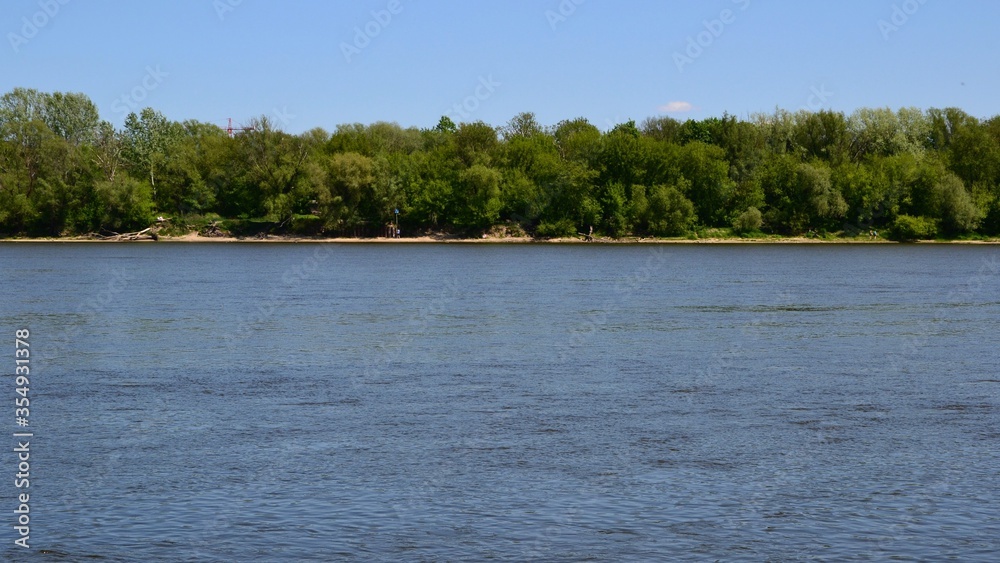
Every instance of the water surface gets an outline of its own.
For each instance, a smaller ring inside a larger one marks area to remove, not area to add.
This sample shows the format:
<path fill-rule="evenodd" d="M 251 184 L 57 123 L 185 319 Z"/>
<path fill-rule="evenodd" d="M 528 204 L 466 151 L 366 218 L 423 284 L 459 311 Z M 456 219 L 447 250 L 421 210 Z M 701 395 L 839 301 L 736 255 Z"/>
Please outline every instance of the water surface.
<path fill-rule="evenodd" d="M 25 326 L 32 330 L 32 550 L 14 548 L 10 509 L 3 558 L 28 561 L 287 560 L 753 560 L 994 559 L 1000 547 L 1000 443 L 996 338 L 1000 324 L 1000 259 L 992 246 L 718 246 L 64 245 L 0 245 L 0 325 L 7 334 Z M 8 479 L 1 501 L 12 509 L 15 491 Z M 13 455 L 0 459 L 3 472 L 13 474 Z"/>

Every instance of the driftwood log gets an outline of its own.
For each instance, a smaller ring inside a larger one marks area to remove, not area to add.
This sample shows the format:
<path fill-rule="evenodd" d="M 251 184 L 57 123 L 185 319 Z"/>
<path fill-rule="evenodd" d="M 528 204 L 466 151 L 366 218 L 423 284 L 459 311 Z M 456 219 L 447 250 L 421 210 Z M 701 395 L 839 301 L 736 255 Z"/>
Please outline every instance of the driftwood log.
<path fill-rule="evenodd" d="M 171 219 L 160 216 L 156 218 L 154 224 L 147 228 L 140 231 L 128 233 L 119 233 L 112 231 L 102 229 L 100 233 L 93 233 L 88 236 L 91 238 L 109 241 L 139 241 L 146 240 L 159 241 L 159 231 L 167 225 Z"/>
<path fill-rule="evenodd" d="M 105 234 L 93 235 L 100 240 L 117 241 L 131 241 L 150 240 L 157 241 L 159 238 L 158 233 L 159 227 L 150 227 L 140 231 L 131 233 L 118 233 L 110 231 L 104 231 Z"/>
<path fill-rule="evenodd" d="M 198 234 L 202 237 L 216 238 L 229 236 L 229 234 L 221 228 L 219 227 L 218 222 L 212 222 L 211 224 L 203 228 Z"/>

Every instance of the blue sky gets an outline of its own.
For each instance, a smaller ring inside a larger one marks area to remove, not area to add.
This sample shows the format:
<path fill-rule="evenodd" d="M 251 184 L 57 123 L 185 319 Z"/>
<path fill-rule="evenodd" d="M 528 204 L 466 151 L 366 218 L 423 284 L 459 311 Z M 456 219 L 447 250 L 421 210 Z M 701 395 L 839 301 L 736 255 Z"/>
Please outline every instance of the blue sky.
<path fill-rule="evenodd" d="M 86 93 L 100 108 L 102 117 L 120 126 L 128 110 L 151 106 L 175 120 L 194 119 L 223 125 L 229 116 L 240 122 L 265 114 L 290 133 L 357 122 L 394 121 L 406 126 L 431 127 L 446 113 L 458 122 L 481 120 L 499 126 L 520 112 L 532 111 L 544 125 L 582 116 L 603 129 L 622 121 L 660 115 L 699 119 L 728 112 L 740 117 L 777 108 L 853 110 L 859 107 L 959 107 L 981 118 L 999 114 L 1000 86 L 1000 3 L 992 0 L 700 0 L 142 0 L 5 0 L 0 20 L 0 92 L 17 87 Z"/>

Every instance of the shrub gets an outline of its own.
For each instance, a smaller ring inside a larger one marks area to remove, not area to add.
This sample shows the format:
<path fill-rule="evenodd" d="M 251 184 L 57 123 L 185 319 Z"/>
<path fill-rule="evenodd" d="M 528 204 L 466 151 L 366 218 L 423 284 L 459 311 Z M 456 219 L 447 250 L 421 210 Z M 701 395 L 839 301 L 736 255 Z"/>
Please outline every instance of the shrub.
<path fill-rule="evenodd" d="M 680 190 L 672 186 L 666 186 L 660 185 L 653 188 L 650 194 L 648 207 L 650 216 L 649 225 L 650 231 L 656 236 L 682 236 L 690 230 L 696 219 L 695 208 L 692 202 L 683 195 Z"/>
<path fill-rule="evenodd" d="M 890 239 L 902 242 L 912 242 L 923 239 L 933 238 L 936 234 L 938 229 L 937 222 L 934 220 L 923 216 L 915 217 L 907 215 L 900 215 L 896 219 L 890 231 Z"/>
<path fill-rule="evenodd" d="M 563 219 L 555 222 L 543 222 L 536 228 L 536 237 L 541 238 L 554 238 L 571 237 L 577 235 L 577 230 L 573 222 L 567 219 Z"/>
<path fill-rule="evenodd" d="M 978 227 L 982 214 L 960 179 L 953 174 L 949 174 L 940 183 L 935 186 L 933 197 L 938 216 L 942 217 L 941 229 L 951 235 L 965 233 L 973 230 Z"/>
<path fill-rule="evenodd" d="M 289 232 L 296 235 L 313 236 L 320 234 L 322 232 L 324 224 L 322 218 L 314 215 L 295 215 L 292 220 Z"/>
<path fill-rule="evenodd" d="M 117 232 L 124 232 L 138 230 L 148 227 L 153 219 L 153 207 L 152 188 L 150 184 L 129 178 L 119 178 L 113 182 L 105 181 L 97 182 L 94 189 L 95 199 L 99 210 L 98 221 L 101 228 Z"/>
<path fill-rule="evenodd" d="M 737 235 L 747 235 L 759 231 L 763 224 L 763 214 L 755 207 L 750 207 L 735 218 L 732 224 L 733 230 Z"/>

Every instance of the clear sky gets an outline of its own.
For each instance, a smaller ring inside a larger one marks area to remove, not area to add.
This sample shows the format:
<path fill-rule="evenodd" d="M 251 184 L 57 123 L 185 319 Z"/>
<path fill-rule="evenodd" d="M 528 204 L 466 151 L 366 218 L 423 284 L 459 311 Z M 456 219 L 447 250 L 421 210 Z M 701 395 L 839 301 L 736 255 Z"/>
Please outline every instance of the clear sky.
<path fill-rule="evenodd" d="M 520 112 L 533 111 L 543 125 L 583 116 L 604 130 L 619 122 L 667 114 L 682 119 L 800 108 L 852 111 L 859 107 L 959 107 L 980 118 L 1000 113 L 1000 2 L 989 0 L 307 0 L 4 0 L 0 23 L 0 92 L 19 87 L 86 93 L 100 108 L 102 117 L 120 126 L 128 110 L 151 106 L 175 120 L 194 119 L 223 125 L 229 116 L 240 122 L 265 114 L 290 133 L 354 122 L 396 121 L 404 126 L 431 127 L 446 113 L 458 122 L 480 120 L 499 126 Z"/>

